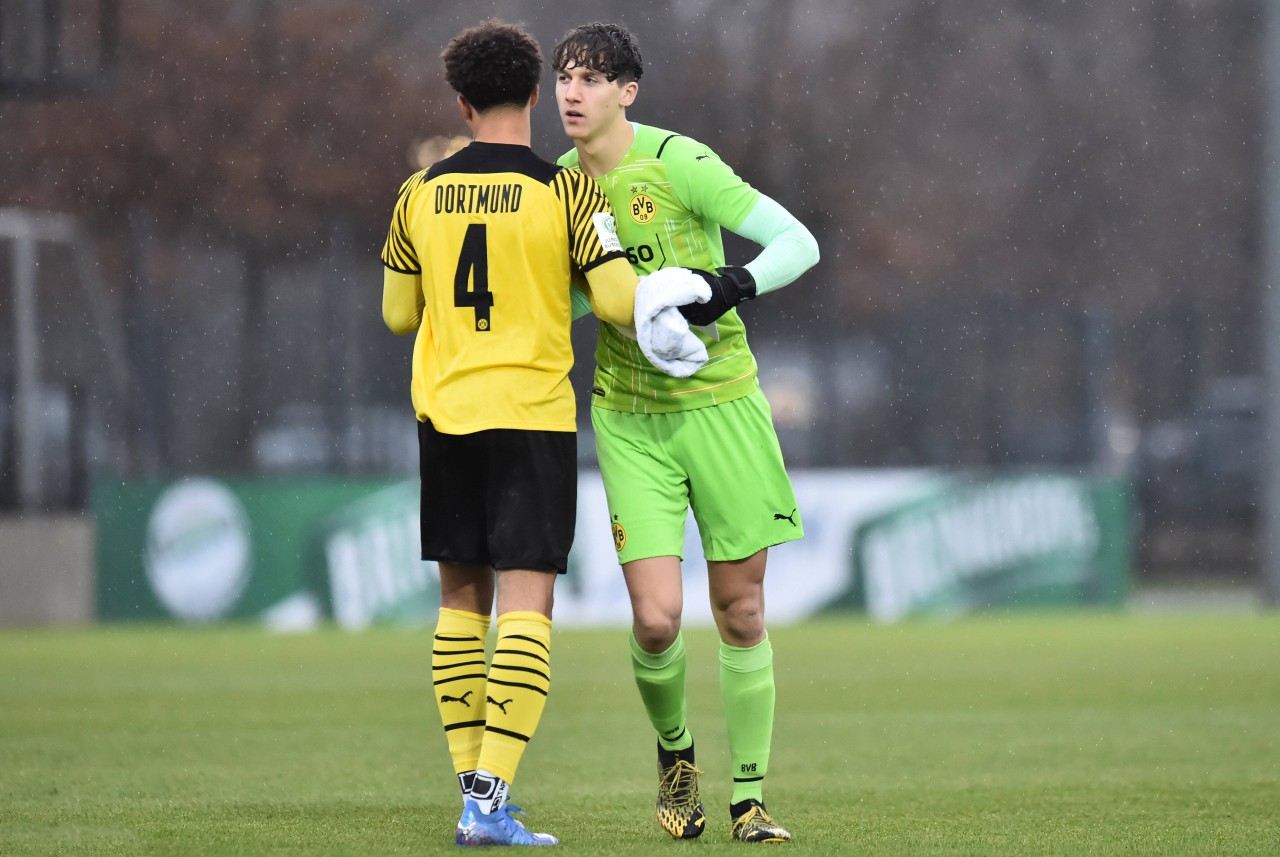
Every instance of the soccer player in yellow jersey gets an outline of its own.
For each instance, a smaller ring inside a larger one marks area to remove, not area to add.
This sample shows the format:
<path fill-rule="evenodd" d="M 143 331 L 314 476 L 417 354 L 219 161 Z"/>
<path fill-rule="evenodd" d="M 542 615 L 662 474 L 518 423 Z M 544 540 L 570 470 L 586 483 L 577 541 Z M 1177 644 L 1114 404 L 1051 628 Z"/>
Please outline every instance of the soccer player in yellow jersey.
<path fill-rule="evenodd" d="M 744 842 L 787 842 L 792 837 L 765 809 L 762 784 L 768 769 L 775 698 L 772 649 L 765 627 L 763 586 L 768 548 L 801 537 L 804 529 L 736 305 L 789 284 L 818 260 L 818 247 L 809 231 L 780 205 L 745 182 L 706 145 L 669 131 L 627 120 L 643 69 L 633 34 L 614 24 L 591 24 L 569 31 L 553 52 L 557 102 L 565 132 L 575 145 L 559 162 L 582 170 L 596 180 L 617 213 L 617 233 L 634 266 L 646 274 L 672 266 L 709 270 L 710 300 L 681 307 L 681 313 L 697 327 L 710 355 L 704 366 L 688 377 L 663 376 L 632 341 L 607 322 L 599 326 L 592 408 L 597 451 L 619 558 L 633 608 L 632 668 L 643 704 L 657 735 L 659 790 L 656 808 L 659 822 L 676 839 L 700 836 L 705 824 L 686 713 L 685 654 L 680 628 L 683 601 L 681 559 L 685 520 L 692 508 L 707 558 L 712 610 L 720 635 L 720 679 L 732 768 L 731 837 Z M 762 245 L 762 251 L 742 267 L 725 266 L 722 227 Z"/>
<path fill-rule="evenodd" d="M 506 796 L 520 760 L 541 717 L 550 684 L 551 622 L 554 580 L 566 570 L 576 514 L 575 400 L 570 383 L 571 273 L 584 275 L 595 313 L 615 325 L 631 325 L 637 277 L 620 250 L 607 200 L 589 178 L 538 158 L 530 148 L 530 112 L 537 99 L 542 59 L 538 44 L 518 26 L 489 22 L 458 34 L 443 53 L 446 76 L 474 140 L 457 153 L 410 177 L 401 188 L 384 248 L 383 320 L 397 334 L 415 332 L 411 394 L 419 423 L 422 557 L 439 562 L 441 605 L 431 658 L 434 694 L 465 801 L 455 835 L 459 845 L 555 845 L 555 836 L 525 830 Z M 485 644 L 496 593 L 498 639 L 491 663 L 486 667 Z"/>

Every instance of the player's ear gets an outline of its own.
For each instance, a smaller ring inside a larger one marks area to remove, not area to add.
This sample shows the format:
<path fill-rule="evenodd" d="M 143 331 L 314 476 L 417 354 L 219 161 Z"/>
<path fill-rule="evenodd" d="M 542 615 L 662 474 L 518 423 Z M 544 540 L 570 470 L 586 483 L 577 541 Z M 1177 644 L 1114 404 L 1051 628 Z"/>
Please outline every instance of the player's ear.
<path fill-rule="evenodd" d="M 474 109 L 466 99 L 461 95 L 457 95 L 457 102 L 462 116 L 465 122 L 470 123 L 475 115 Z"/>
<path fill-rule="evenodd" d="M 539 99 L 540 88 L 539 86 L 535 86 L 532 92 L 529 102 L 529 107 L 532 109 L 537 103 Z"/>
<path fill-rule="evenodd" d="M 630 106 L 634 101 L 638 92 L 638 82 L 634 81 L 629 81 L 623 88 L 620 98 L 620 103 L 624 108 Z"/>

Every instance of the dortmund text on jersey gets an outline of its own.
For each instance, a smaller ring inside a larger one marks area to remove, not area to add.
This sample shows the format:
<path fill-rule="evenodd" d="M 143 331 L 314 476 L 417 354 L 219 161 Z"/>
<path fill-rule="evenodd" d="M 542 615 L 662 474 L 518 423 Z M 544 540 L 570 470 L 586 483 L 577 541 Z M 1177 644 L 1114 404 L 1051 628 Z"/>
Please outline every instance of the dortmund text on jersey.
<path fill-rule="evenodd" d="M 420 420 L 430 420 L 441 432 L 458 434 L 496 428 L 572 431 L 576 428 L 574 395 L 567 376 L 572 363 L 569 289 L 571 272 L 587 270 L 620 254 L 600 225 L 609 208 L 598 187 L 579 173 L 547 163 L 523 146 L 473 143 L 456 154 L 411 177 L 401 188 L 381 260 L 390 270 L 421 277 L 421 321 L 414 346 L 412 396 Z"/>

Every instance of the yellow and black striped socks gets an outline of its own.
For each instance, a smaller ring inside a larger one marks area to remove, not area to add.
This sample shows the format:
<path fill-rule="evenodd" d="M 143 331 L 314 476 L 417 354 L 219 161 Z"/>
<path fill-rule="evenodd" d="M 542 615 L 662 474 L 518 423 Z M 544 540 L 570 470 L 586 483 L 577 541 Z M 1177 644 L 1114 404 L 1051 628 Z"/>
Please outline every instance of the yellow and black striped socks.
<path fill-rule="evenodd" d="M 551 620 L 539 613 L 528 611 L 514 611 L 498 616 L 498 638 L 485 689 L 486 713 L 483 741 L 477 768 L 497 776 L 509 784 L 513 781 L 520 759 L 540 720 L 546 701 L 550 683 L 550 648 Z"/>
<path fill-rule="evenodd" d="M 433 641 L 432 672 L 434 692 L 455 770 L 464 794 L 471 784 L 463 777 L 469 777 L 478 765 L 484 733 L 486 712 L 485 691 L 487 676 L 485 657 L 485 641 L 490 623 L 488 616 L 441 607 Z"/>

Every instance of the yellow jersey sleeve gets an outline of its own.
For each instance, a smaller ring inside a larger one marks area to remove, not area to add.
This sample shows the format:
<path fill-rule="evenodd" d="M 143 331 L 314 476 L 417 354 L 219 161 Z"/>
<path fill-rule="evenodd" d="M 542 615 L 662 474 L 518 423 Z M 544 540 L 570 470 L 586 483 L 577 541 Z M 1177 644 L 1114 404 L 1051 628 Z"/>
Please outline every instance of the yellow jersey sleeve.
<path fill-rule="evenodd" d="M 401 185 L 393 211 L 392 221 L 381 255 L 382 262 L 388 269 L 404 274 L 420 274 L 422 269 L 409 233 L 408 216 L 409 207 L 408 203 L 412 190 L 423 183 L 426 170 L 422 170 L 412 176 Z"/>
<path fill-rule="evenodd" d="M 554 177 L 552 187 L 565 209 L 569 233 L 571 259 L 575 267 L 584 273 L 613 258 L 625 258 L 617 233 L 611 207 L 596 183 L 577 170 L 563 169 Z"/>

